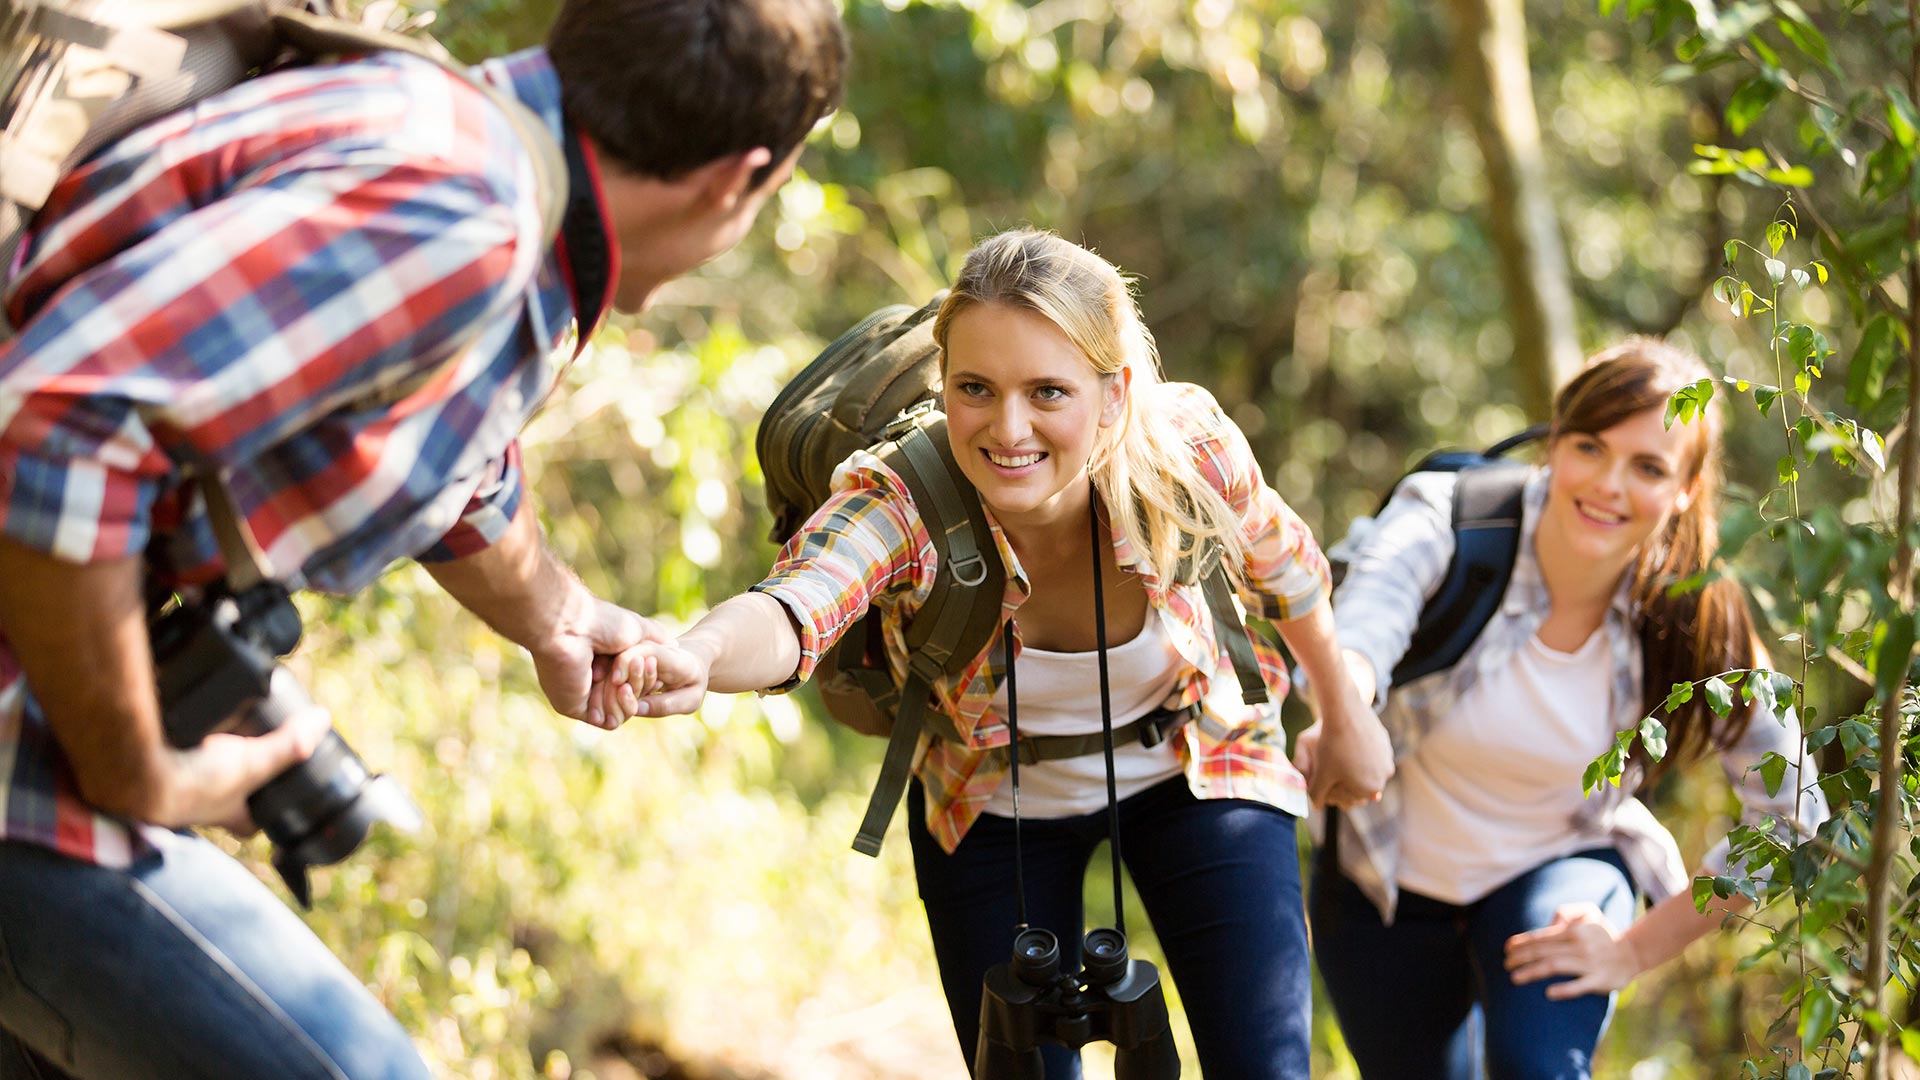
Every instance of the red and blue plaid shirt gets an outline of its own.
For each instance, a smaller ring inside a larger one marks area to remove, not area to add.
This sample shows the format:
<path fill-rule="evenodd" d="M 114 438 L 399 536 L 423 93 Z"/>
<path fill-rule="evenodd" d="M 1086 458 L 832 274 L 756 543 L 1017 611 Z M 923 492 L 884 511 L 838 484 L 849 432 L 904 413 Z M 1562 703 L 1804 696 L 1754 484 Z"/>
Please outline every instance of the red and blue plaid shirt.
<path fill-rule="evenodd" d="M 788 691 L 811 676 L 820 658 L 871 605 L 881 611 L 886 652 L 895 677 L 903 679 L 907 661 L 906 628 L 930 594 L 937 570 L 937 552 L 903 481 L 871 453 L 857 452 L 836 472 L 833 495 L 787 543 L 771 573 L 753 589 L 780 600 L 792 614 L 801 638 L 802 658 Z M 1202 718 L 1183 727 L 1175 740 L 1191 788 L 1198 798 L 1251 798 L 1304 817 L 1309 804 L 1304 781 L 1287 757 L 1277 710 L 1290 685 L 1278 652 L 1256 633 L 1255 654 L 1273 703 L 1245 706 L 1238 695 L 1208 694 L 1213 679 L 1233 679 L 1229 657 L 1215 635 L 1240 629 L 1215 627 L 1199 585 L 1160 582 L 1127 535 L 1113 536 L 1116 563 L 1141 575 L 1153 617 L 1161 618 L 1181 659 L 1169 708 L 1202 703 Z M 1170 382 L 1150 388 L 1150 407 L 1165 409 L 1188 442 L 1201 473 L 1241 516 L 1241 539 L 1248 555 L 1239 600 L 1254 614 L 1278 622 L 1306 615 L 1329 594 L 1329 565 L 1306 525 L 1266 482 L 1245 438 L 1204 388 Z M 1010 730 L 992 703 L 1003 678 L 1001 629 L 985 650 L 956 677 L 938 680 L 933 705 L 953 721 L 964 742 L 926 739 L 914 770 L 926 790 L 926 825 L 945 850 L 952 852 L 1008 773 L 987 751 L 1007 744 Z M 1002 600 L 1004 627 L 1031 595 L 1031 585 L 1010 545 L 988 512 L 994 543 L 1009 572 Z M 1021 647 L 1017 619 L 1013 624 L 1016 657 Z"/>
<path fill-rule="evenodd" d="M 508 120 L 479 90 L 432 63 L 396 53 L 263 75 L 125 137 L 65 177 L 42 212 L 3 300 L 19 337 L 0 346 L 0 536 L 76 564 L 141 554 L 161 586 L 214 582 L 225 569 L 197 487 L 184 472 L 218 470 L 274 574 L 293 585 L 353 592 L 401 557 L 450 558 L 483 549 L 505 531 L 522 494 L 516 434 L 558 377 L 557 347 L 575 319 L 574 302 L 545 238 L 532 165 Z M 42 844 L 82 860 L 121 866 L 162 833 L 98 814 L 83 803 L 0 630 L 0 838 Z M 527 105 L 561 138 L 559 84 L 543 52 L 534 50 L 483 65 L 480 74 Z"/>

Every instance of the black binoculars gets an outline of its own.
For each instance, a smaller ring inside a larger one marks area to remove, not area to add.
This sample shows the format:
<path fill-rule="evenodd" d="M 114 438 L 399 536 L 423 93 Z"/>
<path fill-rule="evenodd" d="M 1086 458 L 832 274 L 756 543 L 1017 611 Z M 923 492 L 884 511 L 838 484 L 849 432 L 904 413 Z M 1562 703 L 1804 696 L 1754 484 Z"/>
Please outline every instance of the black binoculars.
<path fill-rule="evenodd" d="M 150 631 L 164 727 L 169 742 L 182 749 L 193 747 L 217 731 L 256 736 L 278 728 L 313 702 L 295 675 L 275 660 L 295 648 L 303 631 L 299 614 L 283 587 L 265 582 L 237 594 L 216 593 L 200 602 L 175 605 L 152 622 Z M 391 778 L 372 774 L 360 757 L 336 732 L 330 730 L 311 757 L 284 770 L 248 798 L 249 813 L 274 846 L 273 865 L 302 907 L 311 905 L 307 868 L 339 862 L 359 846 L 374 825 L 383 822 L 407 832 L 418 827 L 422 815 L 405 791 Z"/>
<path fill-rule="evenodd" d="M 1113 928 L 1091 929 L 1083 940 L 1083 971 L 1063 973 L 1057 937 L 1043 928 L 1026 928 L 1016 934 L 1011 962 L 992 967 L 985 976 L 980 1029 L 973 1069 L 974 1080 L 1045 1080 L 1040 1045 L 1054 1042 L 1074 1049 L 1102 1040 L 1115 1045 L 1115 1080 L 1173 1080 L 1181 1071 L 1157 968 L 1151 962 L 1129 958 L 1126 935 Z"/>

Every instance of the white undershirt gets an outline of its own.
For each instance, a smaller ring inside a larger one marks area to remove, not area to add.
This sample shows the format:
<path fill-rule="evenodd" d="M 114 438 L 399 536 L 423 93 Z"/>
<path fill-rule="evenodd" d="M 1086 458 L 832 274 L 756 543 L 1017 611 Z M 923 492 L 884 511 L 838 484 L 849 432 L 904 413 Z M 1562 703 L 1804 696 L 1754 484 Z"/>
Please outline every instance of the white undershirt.
<path fill-rule="evenodd" d="M 1587 765 L 1611 747 L 1609 636 L 1604 625 L 1573 653 L 1555 651 L 1533 636 L 1505 668 L 1484 673 L 1395 771 L 1403 799 L 1399 886 L 1452 904 L 1472 903 L 1533 867 L 1591 845 L 1572 834 L 1570 823 L 1584 801 L 1580 785 Z"/>
<path fill-rule="evenodd" d="M 1025 646 L 1015 662 L 1020 736 L 1077 735 L 1101 731 L 1098 652 L 1053 652 Z M 1131 641 L 1108 649 L 1108 679 L 1113 727 L 1117 729 L 1160 706 L 1174 691 L 1180 659 L 1157 612 L 1149 611 L 1143 631 Z M 1076 816 L 1105 809 L 1107 802 L 1105 754 L 1095 753 L 1019 767 L 1020 811 L 1022 817 L 1053 818 Z M 1114 759 L 1117 798 L 1123 799 L 1182 772 L 1175 745 L 1177 734 L 1151 749 L 1136 743 L 1115 748 Z M 983 812 L 1010 818 L 1014 811 L 1010 773 L 987 804 Z M 1003 681 L 992 702 L 1004 716 L 1007 684 Z"/>

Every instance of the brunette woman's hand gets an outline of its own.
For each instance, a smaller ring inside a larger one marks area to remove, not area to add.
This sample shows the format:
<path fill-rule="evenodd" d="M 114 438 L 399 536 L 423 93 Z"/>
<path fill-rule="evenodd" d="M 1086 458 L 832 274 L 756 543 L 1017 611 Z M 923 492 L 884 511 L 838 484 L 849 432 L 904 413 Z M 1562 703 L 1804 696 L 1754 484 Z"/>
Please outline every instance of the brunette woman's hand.
<path fill-rule="evenodd" d="M 1545 987 L 1545 995 L 1551 1000 L 1564 1000 L 1588 994 L 1605 994 L 1624 988 L 1646 968 L 1632 942 L 1590 901 L 1560 906 L 1550 926 L 1510 937 L 1505 944 L 1505 965 L 1514 984 L 1522 985 L 1554 977 L 1568 977 L 1567 981 Z"/>

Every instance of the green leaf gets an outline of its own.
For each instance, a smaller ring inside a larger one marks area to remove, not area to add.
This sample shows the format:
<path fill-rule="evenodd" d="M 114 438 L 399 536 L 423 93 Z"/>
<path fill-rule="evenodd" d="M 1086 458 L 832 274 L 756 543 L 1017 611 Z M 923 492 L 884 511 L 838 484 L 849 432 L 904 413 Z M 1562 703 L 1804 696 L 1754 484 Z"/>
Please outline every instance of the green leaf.
<path fill-rule="evenodd" d="M 1739 240 L 1727 240 L 1723 246 L 1724 260 L 1725 264 L 1729 267 L 1733 266 L 1736 260 L 1738 251 L 1739 244 Z"/>
<path fill-rule="evenodd" d="M 1786 769 L 1789 763 L 1784 757 L 1774 752 L 1767 752 L 1763 757 L 1758 768 L 1769 797 L 1777 796 L 1783 782 Z"/>
<path fill-rule="evenodd" d="M 1723 718 L 1729 715 L 1732 704 L 1732 691 L 1728 684 L 1717 675 L 1706 679 L 1703 688 L 1709 705 L 1716 716 Z"/>
<path fill-rule="evenodd" d="M 1913 616 L 1903 613 L 1889 618 L 1875 633 L 1876 648 L 1872 659 L 1877 693 L 1883 700 L 1892 693 L 1898 680 L 1905 675 L 1910 665 L 1915 644 L 1915 632 Z"/>
<path fill-rule="evenodd" d="M 1901 147 L 1912 152 L 1916 143 L 1916 128 L 1920 126 L 1920 121 L 1916 120 L 1914 105 L 1899 86 L 1888 86 L 1889 95 L 1888 116 L 1890 129 Z"/>
<path fill-rule="evenodd" d="M 1707 876 L 1701 876 L 1693 879 L 1692 886 L 1692 898 L 1696 911 L 1704 912 L 1714 894 L 1713 879 Z"/>
<path fill-rule="evenodd" d="M 1837 1021 L 1839 1010 L 1837 1002 L 1823 984 L 1814 980 L 1802 1001 L 1799 1028 L 1803 1054 L 1810 1054 L 1817 1045 L 1824 1040 Z M 1806 1071 L 1805 1065 L 1797 1065 L 1802 1071 Z"/>
<path fill-rule="evenodd" d="M 1900 1030 L 1900 1040 L 1903 1052 L 1910 1058 L 1920 1059 L 1920 1028 L 1908 1027 Z"/>
<path fill-rule="evenodd" d="M 1694 685 L 1690 682 L 1674 683 L 1664 705 L 1665 711 L 1670 714 L 1693 699 L 1694 693 Z"/>
<path fill-rule="evenodd" d="M 1754 387 L 1754 396 L 1759 412 L 1764 416 L 1769 414 L 1771 408 L 1783 392 L 1777 387 L 1763 385 Z"/>
<path fill-rule="evenodd" d="M 1766 241 L 1772 253 L 1777 254 L 1787 238 L 1788 225 L 1785 221 L 1775 220 L 1766 227 Z"/>
<path fill-rule="evenodd" d="M 1816 260 L 1808 264 L 1813 270 L 1819 283 L 1825 285 L 1829 279 L 1829 270 L 1827 266 L 1824 262 Z"/>
<path fill-rule="evenodd" d="M 1778 285 L 1785 281 L 1787 267 L 1783 261 L 1773 258 L 1767 258 L 1764 263 L 1768 277 L 1773 284 Z"/>
<path fill-rule="evenodd" d="M 1588 764 L 1583 774 L 1582 787 L 1583 797 L 1590 795 L 1606 778 L 1605 773 L 1607 759 L 1604 755 Z"/>
<path fill-rule="evenodd" d="M 1609 17 L 1618 6 L 1620 0 L 1599 0 L 1599 12 L 1602 17 Z"/>
<path fill-rule="evenodd" d="M 1810 276 L 1806 270 L 1796 268 L 1790 271 L 1790 275 L 1797 286 L 1802 289 L 1807 288 L 1811 280 Z"/>
<path fill-rule="evenodd" d="M 1663 760 L 1668 749 L 1667 730 L 1664 724 L 1650 716 L 1642 719 L 1639 726 L 1639 733 L 1642 744 L 1650 758 L 1655 761 Z"/>
<path fill-rule="evenodd" d="M 1760 174 L 1767 181 L 1784 186 L 1802 188 L 1810 186 L 1814 180 L 1814 175 L 1810 169 L 1802 165 L 1796 165 L 1785 169 L 1767 169 Z"/>
<path fill-rule="evenodd" d="M 1901 348 L 1904 329 L 1890 313 L 1882 312 L 1874 317 L 1863 331 L 1850 363 L 1847 396 L 1849 404 L 1864 411 L 1878 402 L 1882 395 L 1886 377 L 1893 365 Z"/>
<path fill-rule="evenodd" d="M 1826 39 L 1796 3 L 1782 3 L 1777 6 L 1787 16 L 1777 20 L 1776 25 L 1784 37 L 1804 54 L 1821 66 L 1833 69 L 1830 47 Z"/>

